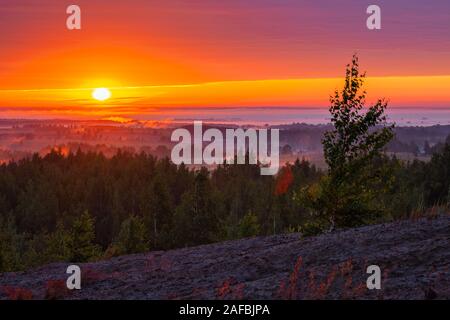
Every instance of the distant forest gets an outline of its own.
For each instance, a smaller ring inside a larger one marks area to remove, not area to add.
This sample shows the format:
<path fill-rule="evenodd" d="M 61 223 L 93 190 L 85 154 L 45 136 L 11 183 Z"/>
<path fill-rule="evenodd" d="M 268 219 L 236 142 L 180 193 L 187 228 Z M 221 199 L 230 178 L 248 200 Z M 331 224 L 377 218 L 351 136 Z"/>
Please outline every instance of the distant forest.
<path fill-rule="evenodd" d="M 450 141 L 450 125 L 436 125 L 428 127 L 395 127 L 394 130 L 395 135 L 391 141 L 386 145 L 386 151 L 392 153 L 408 153 L 416 156 L 420 155 L 427 156 L 431 155 L 443 147 L 445 140 Z M 332 124 L 326 125 L 292 124 L 288 125 L 278 126 L 280 129 L 281 144 L 286 152 L 284 153 L 299 152 L 310 152 L 322 150 L 322 140 L 324 133 L 332 128 Z"/>

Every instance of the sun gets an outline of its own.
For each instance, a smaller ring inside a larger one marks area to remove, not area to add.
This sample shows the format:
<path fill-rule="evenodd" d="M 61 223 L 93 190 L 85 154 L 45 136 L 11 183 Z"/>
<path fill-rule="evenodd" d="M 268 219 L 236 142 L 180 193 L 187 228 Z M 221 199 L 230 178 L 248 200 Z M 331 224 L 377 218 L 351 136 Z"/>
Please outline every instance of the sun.
<path fill-rule="evenodd" d="M 100 101 L 104 101 L 110 98 L 111 97 L 111 93 L 109 89 L 105 88 L 95 88 L 92 93 L 92 97 L 96 100 Z"/>

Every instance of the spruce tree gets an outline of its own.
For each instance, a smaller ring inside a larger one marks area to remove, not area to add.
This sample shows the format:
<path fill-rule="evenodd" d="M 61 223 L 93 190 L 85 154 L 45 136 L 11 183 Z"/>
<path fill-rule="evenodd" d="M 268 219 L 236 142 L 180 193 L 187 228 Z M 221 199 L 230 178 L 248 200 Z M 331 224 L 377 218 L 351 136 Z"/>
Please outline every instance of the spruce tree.
<path fill-rule="evenodd" d="M 141 218 L 135 216 L 131 216 L 124 221 L 121 225 L 120 231 L 116 240 L 116 245 L 118 249 L 118 254 L 131 254 L 143 252 L 147 251 L 149 249 L 148 242 L 146 238 L 147 232 L 144 224 Z"/>
<path fill-rule="evenodd" d="M 100 252 L 99 246 L 94 243 L 95 235 L 95 229 L 94 225 L 95 221 L 86 210 L 81 216 L 76 219 L 73 223 L 70 236 L 71 236 L 71 241 L 70 245 L 71 251 L 71 260 L 75 262 L 86 262 L 91 260 L 99 256 Z"/>

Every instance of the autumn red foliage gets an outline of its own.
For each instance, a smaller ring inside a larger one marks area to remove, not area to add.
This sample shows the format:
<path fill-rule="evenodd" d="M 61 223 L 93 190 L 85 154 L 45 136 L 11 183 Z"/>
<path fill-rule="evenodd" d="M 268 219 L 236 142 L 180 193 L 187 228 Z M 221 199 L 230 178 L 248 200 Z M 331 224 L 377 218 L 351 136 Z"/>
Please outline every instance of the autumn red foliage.
<path fill-rule="evenodd" d="M 243 299 L 244 295 L 245 284 L 243 283 L 236 283 L 236 281 L 234 278 L 230 278 L 223 281 L 223 282 L 217 289 L 216 293 L 216 297 L 219 299 L 236 299 L 238 300 Z"/>
<path fill-rule="evenodd" d="M 354 267 L 353 262 L 351 259 L 340 264 L 333 266 L 332 270 L 324 277 L 318 277 L 316 270 L 306 269 L 301 272 L 303 261 L 300 256 L 296 262 L 292 271 L 287 280 L 282 280 L 277 291 L 277 297 L 283 299 L 326 299 L 330 292 L 333 286 L 340 286 L 341 298 L 346 299 L 353 299 L 359 297 L 364 294 L 367 288 L 365 283 L 359 283 L 355 282 L 352 276 L 352 272 Z"/>
<path fill-rule="evenodd" d="M 281 169 L 277 177 L 276 182 L 275 191 L 275 195 L 281 195 L 286 193 L 293 182 L 294 178 L 291 167 L 290 165 L 287 165 Z"/>
<path fill-rule="evenodd" d="M 6 294 L 9 300 L 29 300 L 33 299 L 33 294 L 31 290 L 24 288 L 8 286 L 6 286 L 2 288 L 4 293 Z"/>
<path fill-rule="evenodd" d="M 66 297 L 70 294 L 70 290 L 67 288 L 66 283 L 64 280 L 49 280 L 46 284 L 46 286 L 45 299 L 50 300 L 55 300 L 62 299 Z"/>

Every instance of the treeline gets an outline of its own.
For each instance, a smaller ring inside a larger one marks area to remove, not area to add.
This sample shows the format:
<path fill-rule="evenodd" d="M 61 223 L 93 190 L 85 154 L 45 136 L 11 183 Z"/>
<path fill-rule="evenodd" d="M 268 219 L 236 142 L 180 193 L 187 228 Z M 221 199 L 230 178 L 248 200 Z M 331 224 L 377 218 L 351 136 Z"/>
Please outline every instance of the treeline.
<path fill-rule="evenodd" d="M 158 159 L 145 153 L 137 154 L 121 152 L 109 159 L 100 153 L 86 153 L 79 151 L 65 156 L 55 151 L 43 157 L 37 155 L 20 161 L 2 165 L 0 171 L 0 270 L 16 270 L 56 260 L 85 261 L 99 257 L 138 252 L 151 249 L 169 249 L 249 236 L 278 233 L 298 225 L 301 218 L 301 211 L 296 203 L 289 199 L 291 195 L 283 190 L 276 194 L 277 179 L 269 176 L 261 176 L 258 165 L 223 165 L 209 173 L 206 169 L 196 171 L 172 164 L 168 159 Z M 289 186 L 292 190 L 316 180 L 322 174 L 307 162 L 298 161 L 289 168 Z"/>
<path fill-rule="evenodd" d="M 19 270 L 54 261 L 87 261 L 103 257 L 161 249 L 177 248 L 251 236 L 300 231 L 316 219 L 312 208 L 303 202 L 302 192 L 317 188 L 325 174 L 306 161 L 298 161 L 282 168 L 277 176 L 261 176 L 258 165 L 223 165 L 209 172 L 204 168 L 196 171 L 172 164 L 167 158 L 159 160 L 150 155 L 121 152 L 109 159 L 99 153 L 84 153 L 80 151 L 67 156 L 54 152 L 42 157 L 38 156 L 2 165 L 0 169 L 0 271 Z M 389 181 L 379 181 L 387 189 L 378 200 L 384 212 L 372 222 L 386 221 L 407 216 L 411 213 L 435 205 L 446 205 L 450 200 L 450 145 L 446 144 L 440 153 L 435 154 L 429 163 L 417 161 L 405 164 L 394 158 L 379 158 L 377 166 L 390 173 Z"/>
<path fill-rule="evenodd" d="M 442 151 L 445 145 L 446 144 L 450 143 L 450 135 L 448 135 L 444 142 L 438 142 L 432 145 L 430 143 L 428 140 L 424 140 L 423 147 L 419 147 L 418 143 L 413 141 L 405 142 L 400 141 L 398 138 L 394 138 L 387 146 L 387 151 L 394 153 L 410 153 L 416 156 L 420 155 L 424 155 L 428 156 L 438 152 Z"/>

